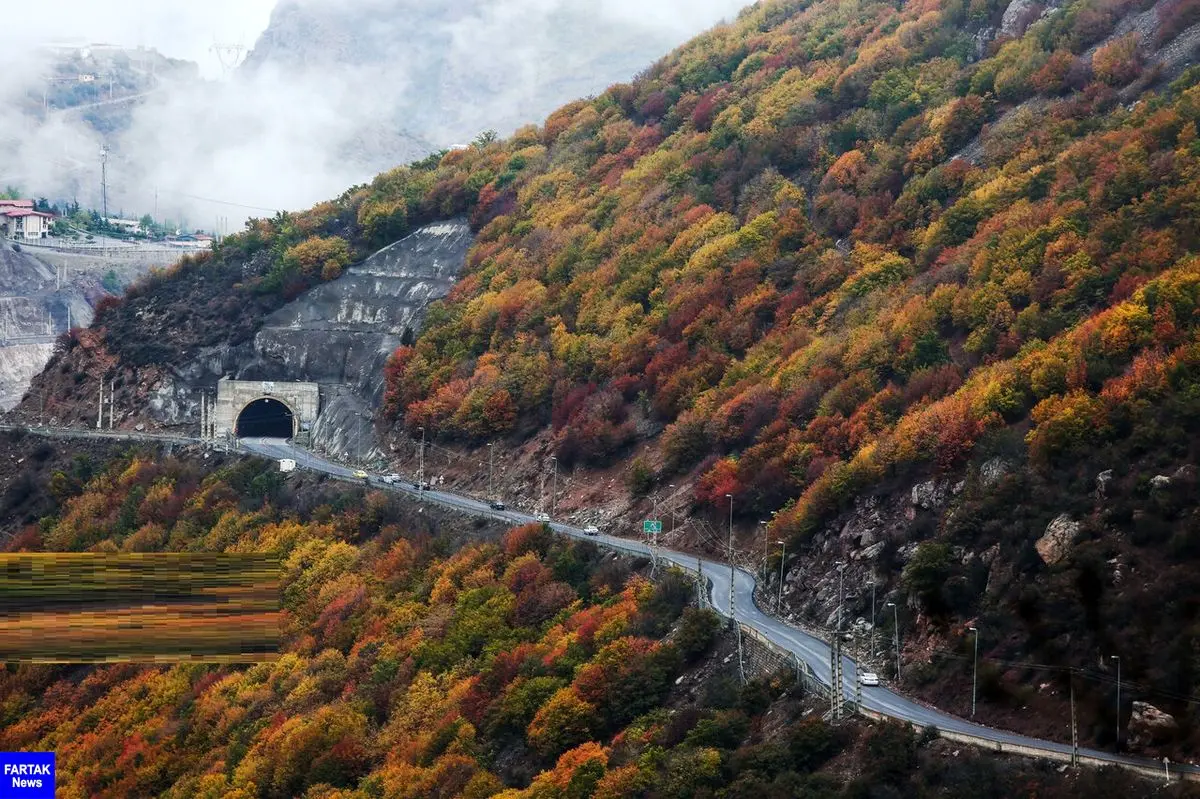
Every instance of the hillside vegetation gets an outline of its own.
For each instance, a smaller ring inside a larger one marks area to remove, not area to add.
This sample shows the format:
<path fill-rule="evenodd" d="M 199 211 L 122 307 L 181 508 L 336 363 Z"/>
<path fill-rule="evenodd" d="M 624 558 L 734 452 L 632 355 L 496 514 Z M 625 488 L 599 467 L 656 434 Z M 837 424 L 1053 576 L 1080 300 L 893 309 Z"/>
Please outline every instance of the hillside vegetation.
<path fill-rule="evenodd" d="M 985 0 L 919 0 L 908 3 L 767 1 L 666 57 L 636 81 L 560 109 L 540 126 L 392 171 L 306 213 L 254 222 L 207 262 L 159 278 L 101 316 L 100 324 L 123 332 L 105 345 L 135 365 L 180 316 L 187 330 L 194 307 L 155 300 L 169 292 L 203 294 L 195 275 L 238 275 L 230 294 L 218 298 L 234 316 L 245 297 L 290 297 L 421 222 L 469 212 L 479 238 L 454 292 L 429 311 L 425 332 L 390 360 L 385 415 L 393 423 L 471 445 L 506 435 L 518 442 L 549 430 L 563 465 L 606 466 L 652 437 L 647 460 L 660 482 L 690 476 L 699 510 L 733 507 L 745 523 L 769 517 L 791 552 L 848 546 L 822 537 L 862 498 L 934 476 L 973 476 L 984 459 L 1002 458 L 1008 471 L 999 484 L 970 480 L 954 514 L 921 514 L 906 534 L 921 556 L 890 540 L 870 576 L 903 593 L 924 627 L 952 648 L 964 642 L 969 621 L 985 617 L 997 657 L 1076 667 L 1123 653 L 1125 676 L 1181 714 L 1183 739 L 1193 734 L 1200 614 L 1194 591 L 1200 532 L 1194 469 L 1200 422 L 1200 225 L 1200 69 L 1188 69 L 1200 15 L 1194 2 L 1079 0 L 1050 8 Z M 1085 698 L 1090 739 L 1111 743 L 1111 680 Z M 1019 666 L 995 677 L 994 702 L 1024 708 L 1035 675 Z M 1054 557 L 1040 557 L 1033 543 L 1062 512 L 1079 521 Z M 1096 475 L 1109 470 L 1106 487 L 1097 501 Z M 150 331 L 144 309 L 162 307 Z M 991 561 L 968 558 L 992 547 Z M 1066 701 L 1061 671 L 1052 682 Z"/>
<path fill-rule="evenodd" d="M 6 543 L 13 551 L 230 552 L 272 554 L 282 561 L 283 644 L 277 659 L 253 665 L 216 664 L 59 666 L 10 664 L 0 675 L 0 744 L 10 750 L 56 750 L 58 797 L 157 797 L 187 799 L 450 799 L 566 799 L 650 797 L 826 797 L 961 796 L 968 785 L 981 797 L 1089 795 L 1105 787 L 1131 794 L 1146 786 L 1126 773 L 1089 772 L 1074 778 L 1030 761 L 1000 761 L 923 740 L 897 726 L 830 725 L 803 713 L 787 676 L 741 684 L 735 666 L 703 668 L 719 624 L 712 613 L 685 607 L 694 590 L 681 575 L 669 573 L 655 584 L 588 544 L 571 543 L 539 525 L 513 529 L 497 541 L 460 544 L 452 530 L 427 516 L 419 519 L 381 494 L 357 495 L 324 483 L 290 486 L 263 462 L 240 462 L 210 470 L 198 460 L 128 454 L 103 463 L 81 458 L 30 487 L 53 511 Z M 1193 795 L 1177 784 L 1167 796 Z"/>

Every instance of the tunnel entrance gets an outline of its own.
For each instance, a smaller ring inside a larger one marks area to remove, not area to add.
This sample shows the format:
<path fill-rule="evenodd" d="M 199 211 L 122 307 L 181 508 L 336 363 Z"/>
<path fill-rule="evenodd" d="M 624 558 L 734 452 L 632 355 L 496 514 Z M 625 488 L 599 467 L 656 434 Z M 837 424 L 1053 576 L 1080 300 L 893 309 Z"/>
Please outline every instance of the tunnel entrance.
<path fill-rule="evenodd" d="M 273 398 L 268 397 L 256 400 L 246 405 L 237 418 L 236 429 L 236 437 L 276 438 L 291 439 L 295 432 L 293 412 L 286 404 Z"/>

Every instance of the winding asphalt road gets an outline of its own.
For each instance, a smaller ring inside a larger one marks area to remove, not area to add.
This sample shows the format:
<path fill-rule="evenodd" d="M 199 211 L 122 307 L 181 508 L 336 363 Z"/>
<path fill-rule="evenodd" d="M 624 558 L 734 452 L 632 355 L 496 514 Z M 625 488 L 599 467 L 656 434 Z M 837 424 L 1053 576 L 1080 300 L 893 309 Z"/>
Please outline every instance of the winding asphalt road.
<path fill-rule="evenodd" d="M 912 700 L 884 686 L 862 688 L 862 708 L 881 715 L 922 726 L 935 726 L 942 731 L 966 735 L 1005 750 L 1060 759 L 1071 755 L 1071 745 L 1020 735 L 980 725 Z M 732 616 L 779 647 L 790 652 L 808 664 L 816 678 L 827 686 L 831 683 L 830 648 L 826 642 L 760 611 L 754 600 L 755 576 L 742 569 L 735 569 Z M 485 501 L 442 490 L 418 491 L 411 482 L 387 485 L 376 475 L 364 481 L 381 489 L 392 490 L 457 511 L 514 524 L 523 524 L 537 521 L 528 514 L 512 510 L 496 511 Z M 294 459 L 298 467 L 355 482 L 354 469 L 327 461 L 282 439 L 241 439 L 237 449 L 272 459 Z M 719 614 L 730 616 L 730 565 L 658 547 L 655 555 L 690 572 L 699 565 L 710 586 L 710 603 Z M 650 548 L 643 542 L 602 534 L 588 536 L 583 529 L 553 521 L 549 526 L 559 533 L 637 555 L 650 556 Z M 0 423 L 0 429 L 17 429 L 57 437 L 106 437 L 182 443 L 201 443 L 195 439 L 160 435 L 36 429 Z M 1162 762 L 1081 747 L 1079 754 L 1082 759 L 1126 766 L 1162 775 Z M 844 695 L 849 702 L 855 696 L 858 667 L 850 657 L 842 657 Z M 1171 778 L 1200 776 L 1200 767 L 1171 763 Z"/>
<path fill-rule="evenodd" d="M 884 686 L 862 687 L 862 706 L 869 711 L 924 727 L 936 726 L 939 730 L 967 735 L 1009 748 L 1020 747 L 1045 755 L 1071 756 L 1071 745 L 1029 737 L 980 725 L 912 700 Z M 807 663 L 817 678 L 827 687 L 831 682 L 831 655 L 828 643 L 762 612 L 754 602 L 755 576 L 742 569 L 734 570 L 733 617 Z M 531 515 L 511 510 L 495 511 L 485 501 L 442 490 L 417 491 L 411 482 L 390 485 L 373 476 L 367 479 L 371 485 L 425 499 L 456 510 L 516 524 L 536 521 Z M 729 617 L 730 565 L 658 547 L 655 555 L 693 573 L 699 564 L 711 587 L 710 603 L 719 614 Z M 243 439 L 240 444 L 245 450 L 274 459 L 293 458 L 299 467 L 346 479 L 353 479 L 354 470 L 322 459 L 281 439 Z M 603 534 L 587 536 L 583 529 L 553 521 L 549 525 L 557 532 L 634 554 L 650 556 L 650 548 L 641 542 Z M 1103 751 L 1080 748 L 1079 757 L 1162 772 L 1162 763 Z M 859 669 L 850 657 L 843 657 L 844 696 L 848 702 L 854 698 Z M 1171 775 L 1200 774 L 1200 769 L 1182 764 L 1171 764 Z"/>

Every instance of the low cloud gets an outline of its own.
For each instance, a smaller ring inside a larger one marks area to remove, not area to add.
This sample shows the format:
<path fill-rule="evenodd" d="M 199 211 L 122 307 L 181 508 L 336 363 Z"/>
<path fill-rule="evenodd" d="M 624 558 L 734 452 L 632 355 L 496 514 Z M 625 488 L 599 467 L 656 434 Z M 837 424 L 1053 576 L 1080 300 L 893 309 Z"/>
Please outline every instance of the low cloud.
<path fill-rule="evenodd" d="M 336 195 L 380 170 L 464 140 L 487 127 L 506 133 L 522 123 L 538 122 L 557 105 L 629 78 L 685 39 L 738 11 L 738 0 L 618 0 L 597 5 L 576 0 L 500 0 L 454 5 L 406 0 L 288 0 L 276 12 L 279 37 L 262 42 L 253 67 L 240 69 L 230 80 L 180 83 L 142 99 L 123 129 L 103 137 L 73 113 L 42 119 L 34 93 L 45 68 L 29 50 L 30 41 L 45 42 L 55 31 L 33 20 L 22 50 L 0 38 L 9 56 L 0 111 L 0 180 L 42 196 L 99 206 L 99 148 L 109 145 L 109 212 L 152 213 L 197 227 L 236 230 L 246 217 L 269 215 L 272 209 L 297 209 Z M 265 24 L 264 0 L 212 0 L 204 4 L 125 0 L 100 9 L 88 0 L 68 0 L 54 17 L 78 16 L 62 36 L 152 46 L 169 55 L 203 60 L 209 76 L 220 69 L 208 47 L 231 31 L 248 27 L 254 37 Z"/>

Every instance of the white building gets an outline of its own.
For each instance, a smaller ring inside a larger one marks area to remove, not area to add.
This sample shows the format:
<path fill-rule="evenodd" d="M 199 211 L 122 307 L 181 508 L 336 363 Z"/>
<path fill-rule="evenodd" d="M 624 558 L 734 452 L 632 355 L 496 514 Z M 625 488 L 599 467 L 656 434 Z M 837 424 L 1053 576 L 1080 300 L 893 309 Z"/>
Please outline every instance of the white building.
<path fill-rule="evenodd" d="M 8 238 L 28 240 L 46 238 L 49 234 L 54 218 L 52 214 L 36 211 L 32 200 L 0 200 L 0 228 Z"/>

